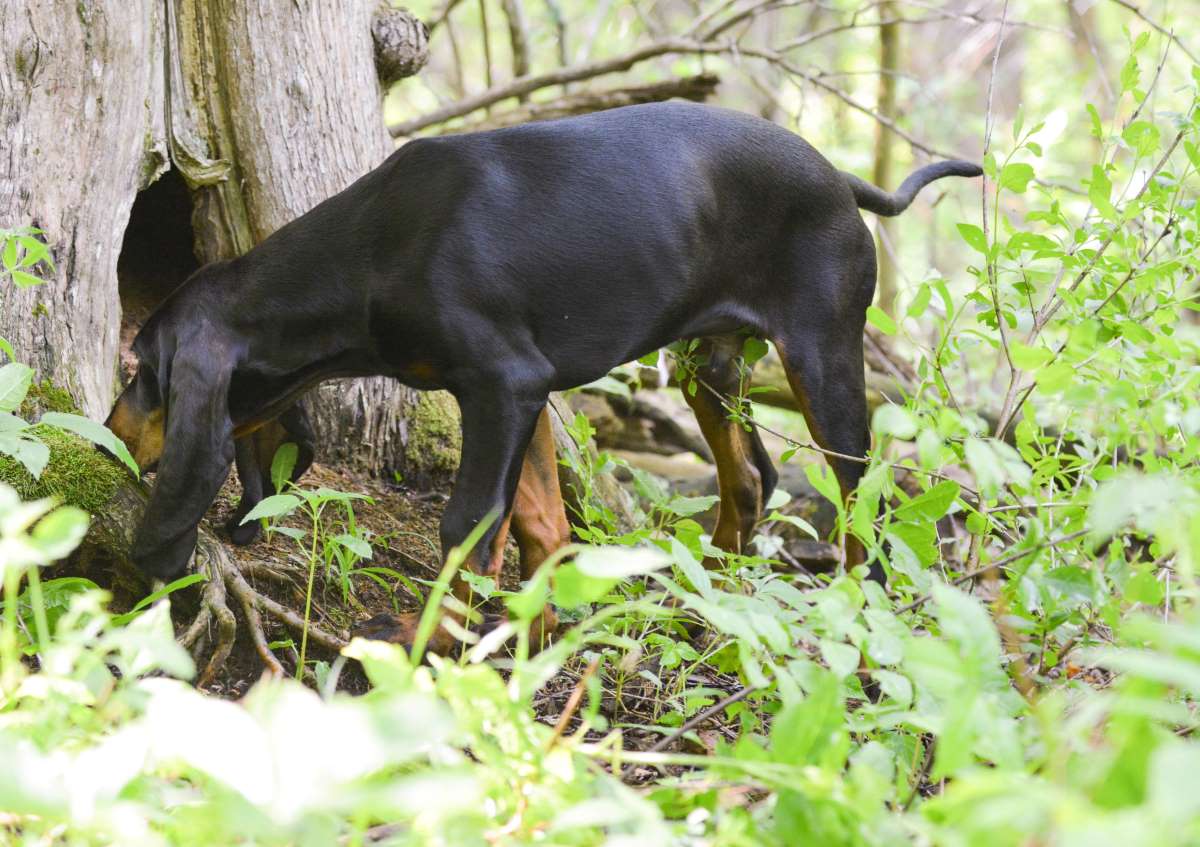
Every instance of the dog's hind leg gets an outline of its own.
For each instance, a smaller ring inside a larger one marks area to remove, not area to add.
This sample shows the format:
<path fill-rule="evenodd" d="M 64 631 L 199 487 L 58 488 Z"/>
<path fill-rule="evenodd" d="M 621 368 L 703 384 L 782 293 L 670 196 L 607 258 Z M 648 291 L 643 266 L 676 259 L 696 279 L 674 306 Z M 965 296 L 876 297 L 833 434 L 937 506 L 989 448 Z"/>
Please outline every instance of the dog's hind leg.
<path fill-rule="evenodd" d="M 545 406 L 539 416 L 535 431 L 525 455 L 511 514 L 511 531 L 519 546 L 521 579 L 525 581 L 532 579 L 540 565 L 558 550 L 570 542 L 570 529 L 559 484 L 556 455 L 549 406 Z M 552 609 L 547 605 L 540 620 L 534 624 L 530 633 L 531 644 L 536 647 L 557 628 L 557 619 Z"/>
<path fill-rule="evenodd" d="M 865 278 L 858 297 L 845 297 L 846 304 L 828 315 L 810 307 L 794 327 L 785 329 L 773 338 L 784 364 L 790 386 L 802 410 L 812 437 L 820 448 L 835 454 L 825 456 L 838 481 L 843 501 L 849 500 L 865 471 L 870 439 L 866 398 L 862 341 L 866 310 L 874 282 L 874 264 L 872 260 L 868 286 Z M 863 561 L 863 548 L 856 538 L 847 538 L 846 563 L 851 566 Z"/>
<path fill-rule="evenodd" d="M 777 482 L 777 473 L 756 430 L 747 431 L 741 422 L 731 419 L 726 405 L 738 396 L 743 373 L 739 366 L 743 340 L 738 336 L 721 336 L 703 340 L 696 350 L 698 383 L 694 394 L 685 389 L 684 396 L 696 415 L 701 431 L 713 454 L 717 467 L 719 496 L 718 517 L 712 538 L 714 545 L 727 552 L 740 553 L 746 548 L 754 528 Z"/>
<path fill-rule="evenodd" d="M 255 440 L 255 433 L 235 440 L 235 461 L 238 478 L 242 487 L 242 495 L 237 506 L 225 525 L 230 538 L 235 545 L 243 546 L 252 543 L 258 535 L 260 522 L 254 521 L 243 524 L 242 520 L 264 497 L 264 487 Z M 274 422 L 267 426 L 276 426 Z"/>

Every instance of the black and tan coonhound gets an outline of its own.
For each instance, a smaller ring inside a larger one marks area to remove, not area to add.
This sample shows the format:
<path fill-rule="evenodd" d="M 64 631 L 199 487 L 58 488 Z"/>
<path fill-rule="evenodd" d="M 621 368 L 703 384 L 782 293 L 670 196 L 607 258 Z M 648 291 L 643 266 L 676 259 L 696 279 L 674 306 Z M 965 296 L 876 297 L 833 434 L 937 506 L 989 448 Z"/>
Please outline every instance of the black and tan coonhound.
<path fill-rule="evenodd" d="M 262 445 L 238 448 L 244 478 L 264 467 L 243 508 L 261 495 L 273 443 L 293 432 L 311 454 L 307 425 L 292 410 L 299 395 L 323 379 L 385 374 L 419 389 L 447 388 L 460 403 L 463 437 L 461 467 L 440 528 L 444 551 L 459 544 L 485 515 L 500 514 L 469 561 L 479 572 L 497 574 L 509 527 L 519 543 L 523 578 L 569 539 L 546 406 L 549 392 L 581 385 L 677 339 L 701 338 L 702 381 L 724 393 L 736 392 L 742 336 L 747 333 L 774 341 L 811 431 L 822 448 L 851 457 L 865 456 L 869 443 L 861 334 L 876 282 L 875 247 L 858 209 L 891 216 L 904 210 L 923 186 L 944 176 L 978 176 L 980 167 L 960 160 L 930 164 L 911 175 L 894 195 L 838 170 L 800 137 L 768 121 L 713 107 L 671 103 L 633 106 L 580 117 L 477 133 L 411 141 L 350 187 L 288 224 L 243 256 L 198 269 L 148 320 L 133 344 L 140 366 L 107 420 L 144 468 L 158 467 L 157 479 L 134 545 L 134 559 L 146 573 L 169 580 L 186 570 L 200 521 L 229 472 L 237 440 L 272 426 Z M 729 551 L 741 550 L 775 484 L 776 473 L 759 437 L 729 419 L 720 398 L 703 389 L 688 397 L 718 464 L 720 507 L 713 542 Z M 846 497 L 865 469 L 859 461 L 834 457 L 830 461 Z M 410 615 L 382 628 L 393 641 L 410 640 L 415 620 Z M 447 649 L 452 639 L 441 629 L 434 649 Z"/>

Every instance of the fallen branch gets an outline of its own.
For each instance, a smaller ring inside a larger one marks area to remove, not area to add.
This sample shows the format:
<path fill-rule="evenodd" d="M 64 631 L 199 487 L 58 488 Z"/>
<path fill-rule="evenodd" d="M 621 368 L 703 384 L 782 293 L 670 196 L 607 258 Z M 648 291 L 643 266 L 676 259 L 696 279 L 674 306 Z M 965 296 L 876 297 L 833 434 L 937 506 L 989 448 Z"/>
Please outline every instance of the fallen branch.
<path fill-rule="evenodd" d="M 761 690 L 760 686 L 750 685 L 739 689 L 708 708 L 697 714 L 654 744 L 644 752 L 651 753 L 660 752 L 686 733 L 724 711 L 728 707 L 740 701 L 752 693 Z M 632 773 L 632 766 L 626 766 L 621 775 L 622 780 L 628 780 Z"/>
<path fill-rule="evenodd" d="M 720 78 L 713 74 L 699 74 L 647 85 L 571 93 L 550 101 L 530 103 L 448 130 L 447 134 L 479 131 L 602 111 L 625 106 L 679 98 L 702 103 L 714 94 Z"/>

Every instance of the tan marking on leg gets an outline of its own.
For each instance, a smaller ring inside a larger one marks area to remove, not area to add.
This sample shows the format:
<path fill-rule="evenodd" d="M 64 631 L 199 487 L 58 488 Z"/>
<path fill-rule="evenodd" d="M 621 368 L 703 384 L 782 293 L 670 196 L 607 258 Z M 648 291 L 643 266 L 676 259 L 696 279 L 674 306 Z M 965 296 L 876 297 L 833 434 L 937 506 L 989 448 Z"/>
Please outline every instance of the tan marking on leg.
<path fill-rule="evenodd" d="M 761 475 L 754 463 L 750 437 L 737 422 L 729 420 L 719 400 L 710 393 L 706 387 L 701 386 L 694 397 L 684 392 L 685 398 L 694 411 L 702 433 L 712 452 L 717 466 L 719 496 L 718 517 L 712 538 L 713 544 L 724 551 L 740 554 L 745 548 L 763 508 Z M 715 564 L 707 560 L 706 565 Z"/>
<path fill-rule="evenodd" d="M 532 578 L 544 561 L 570 541 L 570 529 L 558 480 L 557 460 L 548 406 L 541 413 L 532 439 L 525 456 L 512 515 L 512 529 L 520 550 L 521 578 L 526 581 Z M 530 642 L 535 648 L 556 631 L 558 618 L 548 605 L 540 618 L 531 625 Z"/>

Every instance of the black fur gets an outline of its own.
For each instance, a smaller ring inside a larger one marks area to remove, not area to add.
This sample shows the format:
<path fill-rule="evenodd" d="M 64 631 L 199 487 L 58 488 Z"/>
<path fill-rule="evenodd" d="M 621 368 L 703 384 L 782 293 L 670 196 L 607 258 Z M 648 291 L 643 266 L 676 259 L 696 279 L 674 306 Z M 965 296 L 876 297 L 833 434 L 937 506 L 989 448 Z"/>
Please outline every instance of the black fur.
<path fill-rule="evenodd" d="M 172 578 L 185 568 L 198 524 L 233 461 L 233 431 L 283 413 L 309 386 L 332 377 L 388 375 L 419 388 L 448 388 L 460 402 L 464 434 L 463 462 L 441 531 L 444 545 L 458 544 L 483 515 L 511 504 L 526 444 L 549 391 L 577 386 L 676 339 L 746 331 L 777 340 L 790 369 L 801 374 L 816 436 L 832 449 L 861 456 L 867 448 L 860 336 L 875 280 L 874 245 L 857 206 L 895 215 L 930 178 L 978 172 L 968 163 L 944 163 L 919 171 L 895 197 L 840 172 L 804 141 L 769 121 L 699 105 L 653 104 L 482 133 L 411 141 L 356 183 L 279 230 L 243 257 L 202 268 L 151 316 L 134 346 L 167 404 L 167 434 L 155 490 L 135 547 L 135 558 L 149 573 Z M 855 482 L 862 468 L 834 463 L 844 484 Z"/>

